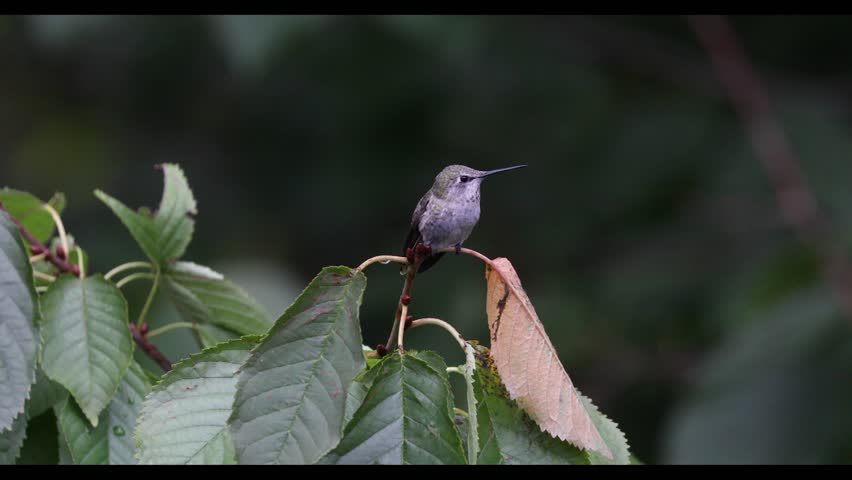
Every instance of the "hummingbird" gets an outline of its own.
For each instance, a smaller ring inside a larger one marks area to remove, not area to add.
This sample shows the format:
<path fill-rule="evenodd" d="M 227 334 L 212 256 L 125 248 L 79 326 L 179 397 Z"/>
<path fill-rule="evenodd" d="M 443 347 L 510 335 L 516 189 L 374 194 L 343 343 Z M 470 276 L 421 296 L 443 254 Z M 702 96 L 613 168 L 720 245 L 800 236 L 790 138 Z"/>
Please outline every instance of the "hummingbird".
<path fill-rule="evenodd" d="M 451 165 L 444 168 L 435 178 L 432 186 L 419 201 L 413 213 L 409 231 L 404 243 L 403 250 L 404 255 L 408 248 L 414 249 L 418 243 L 431 246 L 432 253 L 420 265 L 418 273 L 425 272 L 441 259 L 446 252 L 440 251 L 453 246 L 458 255 L 462 244 L 468 238 L 480 218 L 480 187 L 486 177 L 498 173 L 526 167 L 526 164 L 486 171 L 481 171 L 462 165 Z"/>

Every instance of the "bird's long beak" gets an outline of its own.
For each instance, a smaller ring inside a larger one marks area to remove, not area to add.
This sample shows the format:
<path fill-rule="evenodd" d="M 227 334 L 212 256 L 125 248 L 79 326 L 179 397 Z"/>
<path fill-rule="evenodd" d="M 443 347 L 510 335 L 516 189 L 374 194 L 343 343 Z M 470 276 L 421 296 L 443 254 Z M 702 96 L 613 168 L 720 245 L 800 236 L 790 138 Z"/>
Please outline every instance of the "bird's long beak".
<path fill-rule="evenodd" d="M 480 175 L 479 178 L 483 178 L 491 175 L 494 174 L 511 170 L 527 167 L 527 165 L 517 165 L 519 166 L 515 166 L 497 169 L 489 171 L 487 171 Z"/>

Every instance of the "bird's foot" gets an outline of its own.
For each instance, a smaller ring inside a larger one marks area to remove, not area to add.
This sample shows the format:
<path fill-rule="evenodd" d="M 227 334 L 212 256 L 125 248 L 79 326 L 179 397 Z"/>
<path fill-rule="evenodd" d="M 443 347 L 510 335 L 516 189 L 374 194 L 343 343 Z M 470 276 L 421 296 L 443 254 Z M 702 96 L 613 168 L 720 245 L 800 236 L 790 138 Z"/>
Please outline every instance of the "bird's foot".
<path fill-rule="evenodd" d="M 458 255 L 460 254 L 461 250 L 461 245 L 460 243 L 455 245 L 455 254 Z"/>
<path fill-rule="evenodd" d="M 415 251 L 416 255 L 421 256 L 427 256 L 431 255 L 431 245 L 429 244 L 418 243 L 416 247 L 415 246 Z"/>

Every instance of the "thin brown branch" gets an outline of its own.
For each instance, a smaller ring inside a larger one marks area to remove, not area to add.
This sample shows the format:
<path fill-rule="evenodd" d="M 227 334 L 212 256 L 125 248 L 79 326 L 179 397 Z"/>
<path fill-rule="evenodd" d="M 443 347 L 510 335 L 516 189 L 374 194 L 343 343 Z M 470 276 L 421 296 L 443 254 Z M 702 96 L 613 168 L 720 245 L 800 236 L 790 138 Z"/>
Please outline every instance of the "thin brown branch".
<path fill-rule="evenodd" d="M 147 337 L 147 324 L 142 325 L 141 332 L 132 321 L 128 324 L 134 340 L 150 358 L 157 362 L 166 372 L 170 371 L 172 368 L 171 362 L 159 351 L 159 349 L 150 342 Z"/>
<path fill-rule="evenodd" d="M 672 37 L 647 30 L 631 27 L 611 16 L 551 15 L 543 17 L 533 17 L 528 29 L 546 40 L 550 47 L 557 49 L 575 61 L 605 68 L 613 68 L 666 82 L 684 91 L 708 97 L 723 98 L 727 94 L 713 79 L 713 68 L 695 59 L 695 51 Z M 807 97 L 826 106 L 831 106 L 850 102 L 849 79 L 806 76 L 776 69 L 766 68 L 763 76 L 773 91 L 789 92 L 799 97 Z"/>
<path fill-rule="evenodd" d="M 407 267 L 406 275 L 402 291 L 400 295 L 391 332 L 387 342 L 384 346 L 384 351 L 388 353 L 392 352 L 398 345 L 399 339 L 404 331 L 405 325 L 402 332 L 399 327 L 403 321 L 408 319 L 402 319 L 403 314 L 407 312 L 407 308 L 411 301 L 411 295 L 415 277 L 420 265 L 425 258 L 421 244 L 418 244 L 414 252 L 409 252 L 408 259 L 409 263 Z"/>
<path fill-rule="evenodd" d="M 78 266 L 70 264 L 66 259 L 61 259 L 55 255 L 30 232 L 26 229 L 16 217 L 0 202 L 0 209 L 8 214 L 13 223 L 17 226 L 22 236 L 31 244 L 31 252 L 35 255 L 45 255 L 45 259 L 53 264 L 62 272 L 67 272 L 79 277 L 80 273 Z"/>
<path fill-rule="evenodd" d="M 713 15 L 687 17 L 690 24 L 709 54 L 717 76 L 725 89 L 728 97 L 745 128 L 757 158 L 774 188 L 778 206 L 786 222 L 795 232 L 802 242 L 810 245 L 822 258 L 822 269 L 823 275 L 841 312 L 852 321 L 852 274 L 844 248 L 834 240 L 830 224 L 820 210 L 796 156 L 773 112 L 769 95 L 739 42 L 736 34 L 725 18 Z"/>

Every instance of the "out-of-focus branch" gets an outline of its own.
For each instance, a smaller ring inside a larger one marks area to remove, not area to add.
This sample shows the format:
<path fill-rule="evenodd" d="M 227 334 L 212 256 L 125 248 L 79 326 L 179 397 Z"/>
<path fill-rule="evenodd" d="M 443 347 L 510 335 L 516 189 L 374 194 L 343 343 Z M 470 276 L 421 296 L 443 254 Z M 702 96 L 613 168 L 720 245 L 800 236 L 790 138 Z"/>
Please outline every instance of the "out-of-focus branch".
<path fill-rule="evenodd" d="M 794 152 L 772 110 L 770 98 L 732 28 L 724 18 L 719 16 L 692 16 L 687 19 L 709 54 L 715 71 L 746 130 L 757 158 L 773 186 L 780 211 L 788 225 L 793 229 L 801 241 L 813 247 L 822 258 L 822 272 L 840 311 L 852 321 L 852 275 L 845 250 L 834 238 L 830 224 L 820 210 Z"/>
<path fill-rule="evenodd" d="M 666 82 L 686 92 L 714 98 L 723 98 L 726 93 L 713 79 L 713 71 L 708 65 L 695 59 L 695 50 L 669 37 L 649 31 L 629 27 L 611 16 L 602 17 L 578 15 L 532 17 L 528 27 L 537 35 L 552 38 L 548 43 L 576 61 L 609 68 L 615 68 Z M 778 70 L 766 70 L 763 76 L 772 89 L 813 99 L 829 107 L 852 100 L 852 84 L 845 78 L 833 78 L 815 77 Z"/>

